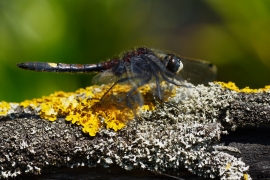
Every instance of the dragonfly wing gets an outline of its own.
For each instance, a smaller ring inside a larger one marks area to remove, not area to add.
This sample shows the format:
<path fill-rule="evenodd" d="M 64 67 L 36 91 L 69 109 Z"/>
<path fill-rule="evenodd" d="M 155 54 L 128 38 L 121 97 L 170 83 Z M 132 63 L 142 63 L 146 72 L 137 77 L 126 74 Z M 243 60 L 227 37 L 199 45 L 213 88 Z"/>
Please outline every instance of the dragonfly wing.
<path fill-rule="evenodd" d="M 207 83 L 215 80 L 217 75 L 217 70 L 216 66 L 210 63 L 210 62 L 194 59 L 189 58 L 185 57 L 181 57 L 181 59 L 183 64 L 183 68 L 179 73 L 182 78 L 195 85 L 200 84 L 207 84 Z"/>
<path fill-rule="evenodd" d="M 94 77 L 93 78 L 92 82 L 95 84 L 99 85 L 104 84 L 109 84 L 117 82 L 119 80 L 128 78 L 126 79 L 128 80 L 119 82 L 119 83 L 128 84 L 128 83 L 133 84 L 133 79 L 131 78 L 135 75 L 129 72 L 131 71 L 128 71 L 124 73 L 120 76 L 119 77 L 115 75 L 115 73 L 111 70 L 113 69 L 108 69 L 98 74 Z M 135 80 L 134 82 L 136 82 Z"/>
<path fill-rule="evenodd" d="M 111 69 L 107 70 L 106 70 L 102 72 L 101 72 L 95 76 L 93 77 L 92 82 L 95 84 L 99 85 L 104 84 L 108 84 L 116 82 L 119 78 L 113 74 L 113 71 L 112 73 Z"/>

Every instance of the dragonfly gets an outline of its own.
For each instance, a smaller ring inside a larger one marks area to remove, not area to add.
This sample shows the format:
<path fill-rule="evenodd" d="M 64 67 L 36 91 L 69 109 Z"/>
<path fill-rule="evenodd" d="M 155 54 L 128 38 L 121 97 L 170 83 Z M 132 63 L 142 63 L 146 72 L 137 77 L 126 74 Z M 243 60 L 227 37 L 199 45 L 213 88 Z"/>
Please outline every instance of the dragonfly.
<path fill-rule="evenodd" d="M 76 73 L 90 73 L 94 72 L 99 74 L 93 78 L 93 82 L 112 83 L 111 87 L 107 91 L 103 96 L 104 97 L 115 85 L 123 83 L 129 83 L 133 86 L 126 94 L 126 104 L 131 110 L 136 99 L 132 94 L 139 89 L 138 88 L 154 81 L 156 90 L 156 95 L 159 100 L 162 100 L 161 82 L 163 81 L 179 86 L 188 87 L 183 83 L 186 81 L 195 85 L 200 84 L 205 84 L 214 80 L 216 76 L 217 72 L 216 66 L 209 62 L 185 57 L 175 54 L 171 52 L 143 47 L 138 48 L 135 48 L 123 53 L 119 56 L 106 61 L 93 64 L 70 64 L 60 63 L 38 62 L 25 62 L 17 64 L 18 67 L 23 69 L 42 72 Z"/>

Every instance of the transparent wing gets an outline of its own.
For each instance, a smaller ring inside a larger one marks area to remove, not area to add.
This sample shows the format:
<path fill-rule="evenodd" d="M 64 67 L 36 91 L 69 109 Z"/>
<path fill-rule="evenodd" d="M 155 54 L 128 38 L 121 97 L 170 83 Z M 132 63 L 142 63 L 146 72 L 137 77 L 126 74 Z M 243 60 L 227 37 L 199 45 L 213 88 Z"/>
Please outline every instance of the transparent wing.
<path fill-rule="evenodd" d="M 142 106 L 144 101 L 141 93 L 139 93 L 138 88 L 139 87 L 138 84 L 143 81 L 144 77 L 142 76 L 137 76 L 130 71 L 127 71 L 124 73 L 119 77 L 115 76 L 111 68 L 98 74 L 92 79 L 93 83 L 98 85 L 105 84 L 112 84 L 112 86 L 118 84 L 129 84 L 130 86 L 131 87 L 127 86 L 124 88 L 128 88 L 127 93 L 129 93 L 134 87 L 134 92 L 130 94 L 129 98 L 127 96 L 121 97 L 124 98 L 128 98 L 127 100 L 128 100 L 130 107 L 132 107 L 136 104 L 139 104 L 137 105 Z M 126 101 L 125 99 L 121 99 L 121 101 Z M 113 90 L 113 88 L 109 90 Z M 119 96 L 118 99 L 119 100 L 120 100 Z"/>
<path fill-rule="evenodd" d="M 108 69 L 108 70 L 98 73 L 97 75 L 93 77 L 92 82 L 94 84 L 100 85 L 103 84 L 107 84 L 116 82 L 119 78 L 113 74 L 113 73 L 111 69 Z"/>
<path fill-rule="evenodd" d="M 210 62 L 194 59 L 180 56 L 183 64 L 183 68 L 179 73 L 182 78 L 195 85 L 200 84 L 207 84 L 207 83 L 215 80 L 217 76 L 217 70 L 216 66 L 210 63 Z"/>

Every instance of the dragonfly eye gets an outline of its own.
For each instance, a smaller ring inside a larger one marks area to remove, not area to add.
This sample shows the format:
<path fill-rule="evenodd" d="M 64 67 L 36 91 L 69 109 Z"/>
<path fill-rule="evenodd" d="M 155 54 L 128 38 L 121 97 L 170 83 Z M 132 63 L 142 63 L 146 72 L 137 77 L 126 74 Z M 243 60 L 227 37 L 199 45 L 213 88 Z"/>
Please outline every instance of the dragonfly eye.
<path fill-rule="evenodd" d="M 183 63 L 181 62 L 181 58 L 177 57 L 174 55 L 168 55 L 165 57 L 166 67 L 167 69 L 172 72 L 176 74 L 178 74 L 183 68 Z"/>

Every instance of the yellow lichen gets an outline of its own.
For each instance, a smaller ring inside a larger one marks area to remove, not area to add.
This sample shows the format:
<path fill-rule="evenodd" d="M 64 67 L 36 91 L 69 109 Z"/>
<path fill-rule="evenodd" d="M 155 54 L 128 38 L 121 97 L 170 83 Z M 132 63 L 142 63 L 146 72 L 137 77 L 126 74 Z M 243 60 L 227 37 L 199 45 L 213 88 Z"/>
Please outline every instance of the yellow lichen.
<path fill-rule="evenodd" d="M 225 169 L 227 170 L 230 169 L 231 165 L 231 163 L 228 163 Z"/>
<path fill-rule="evenodd" d="M 154 93 L 150 85 L 146 85 L 138 89 L 138 92 L 135 91 L 132 95 L 138 99 L 141 99 L 143 106 L 140 107 L 139 102 L 132 101 L 132 109 L 127 107 L 126 95 L 132 87 L 126 84 L 119 85 L 115 85 L 105 96 L 103 95 L 110 89 L 111 85 L 91 86 L 84 89 L 81 88 L 74 93 L 68 93 L 60 91 L 47 96 L 31 100 L 26 100 L 20 103 L 21 107 L 36 109 L 41 118 L 51 121 L 55 121 L 60 116 L 65 116 L 66 120 L 74 124 L 81 125 L 83 133 L 87 133 L 91 136 L 95 136 L 99 131 L 101 127 L 110 128 L 117 131 L 125 127 L 128 121 L 133 120 L 135 115 L 139 115 L 141 111 L 149 110 L 154 110 L 155 104 L 153 97 Z M 162 98 L 166 100 L 175 94 L 175 90 L 173 89 L 166 90 L 166 83 L 162 83 L 161 86 L 165 90 L 163 94 L 165 96 Z"/>
<path fill-rule="evenodd" d="M 238 92 L 250 93 L 254 93 L 265 92 L 270 91 L 270 86 L 266 86 L 263 88 L 256 89 L 252 89 L 248 87 L 242 88 L 244 89 L 240 89 L 234 84 L 236 83 L 230 82 L 226 83 L 222 82 L 215 82 L 220 85 L 224 88 L 225 88 Z"/>
<path fill-rule="evenodd" d="M 38 105 L 38 101 L 37 103 L 36 99 L 32 99 L 34 100 L 26 100 L 20 103 L 20 106 L 23 106 L 25 108 L 29 106 L 33 108 L 37 107 Z"/>
<path fill-rule="evenodd" d="M 250 179 L 248 174 L 244 173 L 243 175 L 243 179 L 245 180 L 249 180 Z"/>
<path fill-rule="evenodd" d="M 98 132 L 101 127 L 101 123 L 98 117 L 99 116 L 95 116 L 97 115 L 95 114 L 90 113 L 90 114 L 83 116 L 81 116 L 79 117 L 80 123 L 78 123 L 84 127 L 82 129 L 84 133 L 89 133 L 90 136 L 95 136 L 97 132 Z"/>
<path fill-rule="evenodd" d="M 8 112 L 10 109 L 10 103 L 8 103 L 4 101 L 3 101 L 1 102 L 0 103 L 0 116 L 6 116 Z"/>
<path fill-rule="evenodd" d="M 40 114 L 41 118 L 47 119 L 48 120 L 53 121 L 57 119 L 57 115 L 58 115 L 57 111 L 54 110 L 53 105 L 53 103 L 52 105 L 49 101 L 49 103 L 42 103 L 40 106 L 41 109 Z"/>

